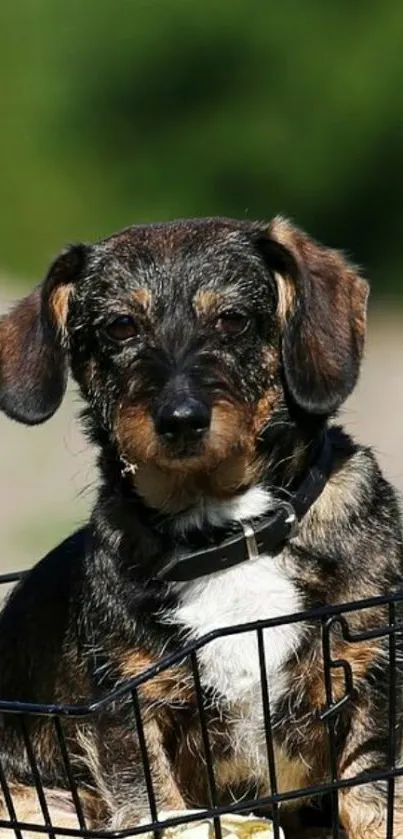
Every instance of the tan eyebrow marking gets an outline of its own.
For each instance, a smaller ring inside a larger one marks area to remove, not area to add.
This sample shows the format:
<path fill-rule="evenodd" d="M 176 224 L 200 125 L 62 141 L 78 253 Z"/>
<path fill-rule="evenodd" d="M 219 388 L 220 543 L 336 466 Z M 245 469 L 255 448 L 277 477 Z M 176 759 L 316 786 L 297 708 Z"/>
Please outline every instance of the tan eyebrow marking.
<path fill-rule="evenodd" d="M 211 312 L 215 312 L 223 302 L 224 297 L 222 294 L 211 289 L 207 289 L 198 292 L 194 299 L 194 306 L 197 314 L 207 314 Z"/>
<path fill-rule="evenodd" d="M 68 314 L 69 298 L 74 291 L 74 287 L 72 283 L 67 283 L 69 284 L 62 285 L 56 288 L 51 292 L 49 300 L 49 305 L 53 313 L 55 319 L 60 329 L 64 329 L 66 325 Z"/>
<path fill-rule="evenodd" d="M 150 311 L 152 299 L 152 296 L 150 291 L 144 288 L 137 288 L 132 291 L 132 298 L 134 302 L 142 308 L 148 313 Z"/>

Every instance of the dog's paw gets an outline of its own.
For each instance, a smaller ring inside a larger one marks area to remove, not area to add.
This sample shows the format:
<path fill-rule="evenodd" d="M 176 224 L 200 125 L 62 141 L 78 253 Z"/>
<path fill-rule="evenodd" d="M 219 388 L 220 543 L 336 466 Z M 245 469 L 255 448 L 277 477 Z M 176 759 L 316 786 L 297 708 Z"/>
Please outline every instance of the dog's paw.
<path fill-rule="evenodd" d="M 252 816 L 243 816 L 235 814 L 224 814 L 220 819 L 222 839 L 250 839 L 254 836 L 259 835 L 259 839 L 273 839 L 274 835 L 272 823 L 266 819 L 259 818 Z M 213 819 L 202 818 L 188 823 L 165 828 L 163 832 L 163 839 L 215 839 L 215 832 Z M 190 811 L 164 811 L 159 813 L 159 821 L 164 821 L 173 818 L 194 814 L 199 811 L 188 810 Z M 145 839 L 153 839 L 153 833 L 145 834 Z M 284 834 L 280 830 L 280 838 L 284 839 Z M 143 819 L 142 824 L 146 823 Z"/>

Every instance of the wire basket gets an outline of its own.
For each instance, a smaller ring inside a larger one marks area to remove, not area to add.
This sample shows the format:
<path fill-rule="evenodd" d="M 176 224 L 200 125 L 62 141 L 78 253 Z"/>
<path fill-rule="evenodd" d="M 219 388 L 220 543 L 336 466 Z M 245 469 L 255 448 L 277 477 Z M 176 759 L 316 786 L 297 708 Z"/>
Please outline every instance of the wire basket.
<path fill-rule="evenodd" d="M 399 722 L 396 718 L 397 662 L 403 627 L 398 606 L 403 600 L 403 591 L 384 596 L 330 607 L 318 608 L 285 617 L 229 627 L 214 631 L 161 660 L 154 666 L 95 701 L 85 705 L 37 704 L 0 700 L 0 714 L 18 714 L 31 774 L 30 782 L 35 791 L 43 824 L 18 821 L 13 799 L 13 790 L 0 764 L 0 786 L 3 797 L 3 809 L 0 821 L 0 835 L 24 839 L 24 830 L 54 838 L 59 836 L 94 837 L 121 837 L 151 834 L 161 837 L 163 829 L 210 819 L 216 839 L 222 839 L 221 817 L 230 814 L 246 814 L 263 810 L 270 811 L 274 839 L 281 839 L 280 808 L 287 801 L 308 801 L 314 798 L 327 799 L 330 814 L 328 835 L 338 839 L 342 836 L 339 820 L 338 790 L 377 781 L 387 781 L 388 809 L 385 839 L 393 839 L 394 796 L 396 779 L 403 771 L 397 760 L 397 729 Z M 199 657 L 200 650 L 220 637 L 240 634 L 253 631 L 256 635 L 261 679 L 261 690 L 270 795 L 233 801 L 225 805 L 219 805 L 204 696 L 201 684 Z M 326 703 L 320 715 L 327 737 L 329 761 L 327 782 L 281 793 L 278 789 L 270 707 L 270 694 L 265 663 L 264 630 L 284 625 L 307 621 L 319 623 L 322 642 Z M 79 793 L 79 788 L 65 733 L 66 721 L 72 718 L 85 721 L 92 720 L 106 709 L 112 710 L 123 697 L 132 704 L 133 724 L 142 757 L 142 767 L 147 790 L 150 819 L 148 823 L 117 830 L 94 830 L 88 826 Z M 165 671 L 181 666 L 188 664 L 192 674 L 204 754 L 209 801 L 204 809 L 161 820 L 157 811 L 155 788 L 144 732 L 141 688 Z M 332 658 L 332 633 L 336 626 L 345 641 L 356 646 L 372 639 L 385 639 L 388 652 L 388 669 L 389 743 L 387 765 L 358 777 L 339 779 L 337 770 L 335 730 L 338 716 L 347 703 L 354 701 L 354 681 L 351 667 L 346 660 Z M 51 721 L 65 773 L 65 788 L 69 791 L 76 810 L 77 828 L 71 829 L 53 824 L 47 799 L 48 791 L 43 782 L 29 731 L 29 719 L 36 715 L 47 716 Z M 382 607 L 382 615 L 387 615 L 387 620 L 364 632 L 353 632 L 349 626 L 349 615 L 357 611 Z M 335 702 L 332 693 L 332 676 L 335 670 L 343 671 L 345 694 Z M 0 585 L 14 583 L 22 576 L 16 573 L 0 576 Z"/>

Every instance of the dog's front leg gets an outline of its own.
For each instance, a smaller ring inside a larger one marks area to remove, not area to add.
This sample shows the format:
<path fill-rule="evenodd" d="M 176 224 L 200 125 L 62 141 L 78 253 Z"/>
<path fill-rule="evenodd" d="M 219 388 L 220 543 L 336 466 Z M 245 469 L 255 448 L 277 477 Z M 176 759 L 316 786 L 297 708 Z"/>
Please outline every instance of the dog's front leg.
<path fill-rule="evenodd" d="M 144 732 L 150 769 L 151 781 L 155 799 L 157 813 L 168 810 L 186 810 L 186 804 L 180 792 L 172 771 L 172 766 L 164 748 L 162 732 L 156 720 L 150 719 L 144 726 Z M 129 827 L 143 819 L 152 820 L 150 804 L 144 772 L 143 762 L 139 753 L 138 757 L 140 762 L 138 775 L 143 776 L 140 785 L 137 780 L 135 790 L 132 788 L 127 790 L 128 794 L 133 799 L 127 798 L 113 814 L 109 825 L 113 829 Z"/>
<path fill-rule="evenodd" d="M 126 724 L 102 724 L 96 732 L 87 730 L 80 735 L 83 759 L 91 773 L 93 784 L 105 805 L 106 816 L 101 823 L 91 827 L 107 827 L 114 830 L 136 826 L 142 820 L 152 822 L 151 805 L 144 764 L 139 742 L 133 726 Z M 163 734 L 159 722 L 151 715 L 143 724 L 152 789 L 157 813 L 163 810 L 186 810 L 186 805 L 174 777 L 169 759 L 164 747 Z"/>
<path fill-rule="evenodd" d="M 348 839 L 386 839 L 388 825 L 389 809 L 392 809 L 392 803 L 389 799 L 388 781 L 381 780 L 368 782 L 339 790 L 339 804 L 340 820 L 346 832 Z M 377 768 L 387 767 L 387 742 L 381 744 L 371 727 L 371 718 L 376 719 L 376 715 L 362 714 L 354 720 L 339 765 L 339 777 L 344 780 L 362 777 L 364 782 L 365 775 Z M 390 835 L 395 839 L 403 839 L 403 778 L 397 777 L 395 781 L 393 802 L 393 830 Z M 387 731 L 387 727 L 378 716 L 377 723 L 377 731 Z"/>

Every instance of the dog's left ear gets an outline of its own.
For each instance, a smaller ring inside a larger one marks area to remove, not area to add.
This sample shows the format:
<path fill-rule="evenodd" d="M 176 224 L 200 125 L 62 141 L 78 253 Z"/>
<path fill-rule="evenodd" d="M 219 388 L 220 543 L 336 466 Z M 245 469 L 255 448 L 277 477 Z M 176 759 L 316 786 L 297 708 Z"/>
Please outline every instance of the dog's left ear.
<path fill-rule="evenodd" d="M 70 247 L 61 253 L 52 264 L 42 285 L 18 303 L 10 313 L 0 320 L 0 409 L 13 419 L 29 425 L 38 424 L 51 417 L 61 403 L 66 388 L 68 371 L 67 350 L 65 334 L 69 298 L 74 290 L 74 285 L 85 264 L 87 248 L 82 244 Z"/>
<path fill-rule="evenodd" d="M 286 385 L 295 403 L 307 413 L 319 415 L 330 415 L 341 405 L 354 388 L 357 380 L 364 346 L 367 302 L 369 290 L 368 284 L 339 252 L 322 246 L 282 218 L 275 218 L 260 241 L 267 261 L 274 273 L 278 290 L 278 307 L 282 328 L 282 360 Z"/>

